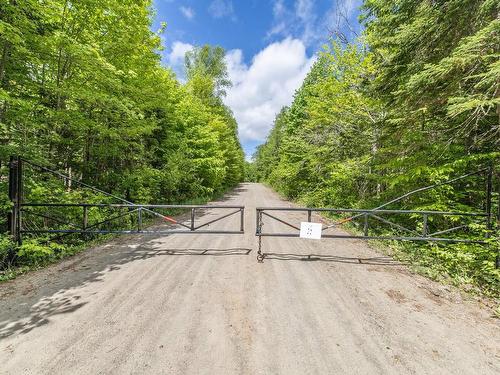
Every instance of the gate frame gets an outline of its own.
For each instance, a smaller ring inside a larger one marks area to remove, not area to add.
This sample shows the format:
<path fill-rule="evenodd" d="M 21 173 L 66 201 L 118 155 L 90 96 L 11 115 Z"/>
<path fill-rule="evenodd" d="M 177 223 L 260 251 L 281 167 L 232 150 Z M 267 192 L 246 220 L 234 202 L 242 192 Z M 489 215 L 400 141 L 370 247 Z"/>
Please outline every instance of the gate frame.
<path fill-rule="evenodd" d="M 21 210 L 23 187 L 23 175 L 22 171 L 23 165 L 21 157 L 17 156 L 11 156 L 9 162 L 9 181 L 8 194 L 12 205 L 12 209 L 7 218 L 9 232 L 13 239 L 18 245 L 22 245 L 21 229 L 22 227 Z"/>
<path fill-rule="evenodd" d="M 263 216 L 267 216 L 300 232 L 300 228 L 265 211 L 284 211 L 307 212 L 307 221 L 311 222 L 312 212 L 352 213 L 353 216 L 322 228 L 322 231 L 351 221 L 360 217 L 364 217 L 363 235 L 334 235 L 330 234 L 322 235 L 322 238 L 347 239 L 413 241 L 457 243 L 466 243 L 485 244 L 493 231 L 492 193 L 493 189 L 493 176 L 494 172 L 493 163 L 489 163 L 488 167 L 439 183 L 414 190 L 372 209 L 313 208 L 269 207 L 256 207 L 256 234 L 258 241 L 257 261 L 263 262 L 266 254 L 262 252 L 262 237 L 300 237 L 300 233 L 266 233 L 262 231 L 263 224 Z M 383 208 L 419 192 L 433 189 L 439 186 L 446 185 L 473 175 L 481 174 L 486 171 L 486 199 L 484 212 L 456 212 L 434 211 L 404 210 L 389 210 Z M 431 215 L 486 217 L 486 228 L 485 240 L 475 240 L 439 237 L 434 236 L 452 232 L 467 227 L 463 225 L 428 234 L 428 217 Z M 380 217 L 375 213 L 398 214 L 417 214 L 422 215 L 423 229 L 420 235 L 414 229 L 407 228 Z M 370 236 L 368 232 L 369 228 L 369 216 L 404 231 L 417 233 L 417 236 Z M 498 199 L 497 226 L 500 227 L 500 181 L 498 187 L 499 194 Z M 500 269 L 500 247 L 496 255 L 495 267 Z"/>
<path fill-rule="evenodd" d="M 8 216 L 8 222 L 9 232 L 13 239 L 18 245 L 22 245 L 22 233 L 38 234 L 49 233 L 59 234 L 54 240 L 72 234 L 186 234 L 190 233 L 211 234 L 244 234 L 244 206 L 236 205 L 172 205 L 150 204 L 137 204 L 94 187 L 83 182 L 72 178 L 52 169 L 42 166 L 18 156 L 11 156 L 9 166 L 9 198 L 12 203 L 12 209 Z M 23 167 L 24 163 L 72 182 L 123 202 L 119 204 L 60 203 L 23 203 Z M 81 228 L 73 224 L 46 215 L 42 217 L 77 227 L 77 229 L 29 230 L 23 228 L 23 210 L 30 207 L 79 207 L 83 209 L 82 215 Z M 128 212 L 88 226 L 88 211 L 91 207 L 114 208 L 129 208 Z M 92 228 L 137 212 L 137 230 L 100 230 Z M 143 221 L 143 212 L 149 213 L 175 225 L 179 225 L 186 228 L 186 230 L 146 230 L 142 229 Z M 240 213 L 239 230 L 198 230 L 237 213 Z M 196 209 L 232 209 L 235 210 L 207 222 L 195 226 Z M 189 225 L 188 225 L 153 210 L 158 208 L 175 209 L 187 209 L 191 211 Z"/>
<path fill-rule="evenodd" d="M 45 233 L 68 234 L 174 234 L 193 233 L 193 232 L 205 234 L 244 234 L 244 206 L 222 205 L 165 205 L 143 204 L 98 204 L 76 203 L 63 204 L 55 203 L 22 203 L 20 208 L 22 213 L 24 207 L 79 207 L 83 208 L 82 225 L 81 229 L 28 230 L 21 229 L 19 233 L 24 233 L 41 234 Z M 88 226 L 88 209 L 93 207 L 106 208 L 130 208 L 128 212 Z M 182 230 L 175 229 L 169 230 L 143 230 L 143 212 L 151 213 L 175 225 L 180 225 L 188 230 Z M 104 230 L 92 229 L 98 226 L 137 212 L 137 230 Z M 240 230 L 198 230 L 237 213 L 240 213 Z M 196 209 L 233 209 L 233 211 L 224 215 L 197 226 L 195 225 Z M 177 209 L 186 209 L 191 210 L 190 219 L 190 224 L 187 225 L 172 218 L 161 214 L 152 210 L 156 208 Z M 36 217 L 40 215 L 33 213 Z M 64 222 L 63 224 L 72 224 Z"/>

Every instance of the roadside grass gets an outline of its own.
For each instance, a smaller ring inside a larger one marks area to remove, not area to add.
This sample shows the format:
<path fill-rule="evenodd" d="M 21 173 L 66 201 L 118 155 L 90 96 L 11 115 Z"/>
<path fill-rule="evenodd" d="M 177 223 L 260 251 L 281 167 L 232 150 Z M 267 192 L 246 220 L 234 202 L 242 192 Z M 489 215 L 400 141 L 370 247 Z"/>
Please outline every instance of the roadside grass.
<path fill-rule="evenodd" d="M 0 272 L 0 283 L 14 279 L 19 276 L 48 266 L 48 265 L 53 264 L 77 254 L 87 249 L 104 243 L 118 236 L 109 234 L 99 236 L 77 244 L 60 245 L 56 247 L 48 245 L 44 245 L 44 241 L 38 241 L 35 239 L 30 239 L 24 242 L 22 246 L 16 246 L 10 239 L 11 247 L 9 251 L 15 251 L 15 256 L 13 260 L 8 262 L 4 256 L 0 265 L 2 269 Z"/>

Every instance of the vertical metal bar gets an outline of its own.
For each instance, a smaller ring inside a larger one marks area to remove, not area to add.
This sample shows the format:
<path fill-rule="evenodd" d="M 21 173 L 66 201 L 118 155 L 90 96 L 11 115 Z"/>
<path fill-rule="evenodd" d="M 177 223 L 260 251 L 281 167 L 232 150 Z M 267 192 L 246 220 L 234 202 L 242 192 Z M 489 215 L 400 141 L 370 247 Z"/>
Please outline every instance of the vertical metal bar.
<path fill-rule="evenodd" d="M 17 164 L 14 156 L 11 156 L 9 163 L 9 199 L 12 205 L 12 209 L 8 216 L 9 234 L 15 239 L 17 235 L 16 231 L 17 227 L 17 208 L 16 204 L 17 198 Z"/>
<path fill-rule="evenodd" d="M 366 213 L 364 213 L 364 235 L 365 237 L 368 236 L 368 214 Z"/>
<path fill-rule="evenodd" d="M 139 207 L 138 210 L 138 231 L 141 232 L 142 230 L 142 207 Z"/>
<path fill-rule="evenodd" d="M 22 227 L 22 216 L 21 207 L 23 199 L 23 165 L 22 160 L 20 156 L 18 156 L 17 159 L 18 168 L 17 173 L 18 180 L 17 187 L 18 192 L 17 193 L 18 218 L 17 241 L 20 246 L 22 243 L 22 233 L 21 235 Z"/>
<path fill-rule="evenodd" d="M 21 214 L 22 192 L 22 159 L 18 156 L 10 156 L 9 173 L 9 197 L 12 203 L 12 210 L 9 216 L 9 231 L 14 240 L 18 245 L 22 244 L 21 230 L 22 230 Z"/>
<path fill-rule="evenodd" d="M 497 206 L 497 230 L 499 230 L 500 228 L 500 171 L 496 173 L 497 179 L 496 178 L 497 188 L 497 195 L 498 199 Z"/>
<path fill-rule="evenodd" d="M 192 208 L 191 211 L 191 221 L 190 230 L 193 231 L 195 230 L 195 208 Z"/>
<path fill-rule="evenodd" d="M 241 208 L 240 211 L 240 230 L 243 234 L 244 230 L 244 208 Z"/>
<path fill-rule="evenodd" d="M 493 220 L 492 222 L 492 184 L 493 168 L 491 163 L 487 173 L 487 188 L 486 203 L 487 225 L 487 230 L 486 237 L 489 238 L 491 234 Z"/>
<path fill-rule="evenodd" d="M 496 176 L 497 176 L 496 180 L 497 186 L 498 199 L 497 214 L 497 221 L 495 229 L 498 233 L 500 230 L 500 172 L 497 171 Z M 500 268 L 500 244 L 497 250 L 497 253 L 495 265 L 497 269 Z"/>
<path fill-rule="evenodd" d="M 83 231 L 87 231 L 86 230 L 88 226 L 88 206 L 84 205 L 83 208 Z M 89 238 L 89 235 L 85 233 L 83 233 L 83 239 L 86 240 Z"/>
<path fill-rule="evenodd" d="M 423 237 L 427 237 L 428 233 L 428 216 L 427 214 L 423 214 L 423 226 L 422 233 Z"/>
<path fill-rule="evenodd" d="M 83 229 L 86 230 L 88 225 L 88 206 L 83 206 Z"/>
<path fill-rule="evenodd" d="M 311 222 L 311 214 L 312 214 L 311 210 L 308 210 L 308 222 Z"/>
<path fill-rule="evenodd" d="M 264 259 L 264 256 L 262 252 L 262 224 L 263 226 L 262 217 L 262 212 L 261 210 L 257 210 L 256 221 L 256 236 L 257 234 L 259 236 L 258 240 L 258 244 L 257 259 L 259 263 L 262 263 Z"/>
<path fill-rule="evenodd" d="M 260 211 L 258 208 L 256 211 L 256 235 L 259 235 L 260 233 L 260 225 L 259 227 L 260 219 Z"/>
<path fill-rule="evenodd" d="M 497 213 L 495 230 L 497 234 L 500 229 L 500 173 L 495 173 L 496 177 L 498 200 Z M 500 245 L 497 250 L 497 255 L 495 261 L 495 268 L 498 269 L 500 268 Z M 493 164 L 491 164 L 490 167 L 492 173 L 491 173 L 493 176 Z M 492 191 L 493 189 L 493 180 L 492 182 Z"/>

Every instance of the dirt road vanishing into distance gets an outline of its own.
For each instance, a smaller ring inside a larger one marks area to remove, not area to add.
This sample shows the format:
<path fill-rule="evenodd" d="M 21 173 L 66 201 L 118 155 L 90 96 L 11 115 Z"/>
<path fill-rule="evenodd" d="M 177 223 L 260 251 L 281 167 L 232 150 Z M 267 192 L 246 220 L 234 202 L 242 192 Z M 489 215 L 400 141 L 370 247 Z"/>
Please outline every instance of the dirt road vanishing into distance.
<path fill-rule="evenodd" d="M 293 206 L 261 184 L 242 184 L 218 204 L 246 205 L 245 235 L 188 234 L 163 236 L 155 235 L 127 235 L 86 251 L 60 263 L 0 285 L 0 374 L 365 374 L 500 374 L 500 326 L 489 310 L 461 296 L 457 291 L 412 273 L 403 265 L 377 252 L 360 240 L 264 238 L 263 251 L 271 254 L 260 264 L 256 262 L 255 206 Z M 218 228 L 237 229 L 236 217 L 221 221 Z M 300 223 L 304 213 L 280 213 L 281 217 Z M 281 223 L 265 220 L 266 231 L 281 229 Z M 200 221 L 207 221 L 218 214 L 208 210 Z M 304 260 L 308 254 L 315 254 L 311 261 Z"/>

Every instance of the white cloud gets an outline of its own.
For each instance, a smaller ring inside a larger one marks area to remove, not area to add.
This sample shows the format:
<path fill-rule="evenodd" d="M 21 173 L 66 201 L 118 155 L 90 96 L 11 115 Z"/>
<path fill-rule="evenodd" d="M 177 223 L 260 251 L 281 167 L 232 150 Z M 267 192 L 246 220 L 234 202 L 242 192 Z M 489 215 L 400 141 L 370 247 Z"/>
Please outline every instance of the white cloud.
<path fill-rule="evenodd" d="M 168 54 L 167 59 L 168 64 L 177 75 L 182 82 L 185 74 L 184 72 L 184 68 L 185 54 L 194 48 L 194 46 L 188 43 L 184 43 L 179 41 L 175 41 L 172 45 L 172 51 Z"/>
<path fill-rule="evenodd" d="M 291 37 L 299 38 L 308 46 L 322 38 L 326 33 L 318 23 L 318 17 L 315 11 L 315 5 L 313 0 L 296 0 L 292 8 L 288 8 L 283 0 L 274 0 L 273 7 L 273 11 L 274 21 L 266 36 L 269 40 L 272 36 Z"/>
<path fill-rule="evenodd" d="M 273 13 L 275 17 L 280 17 L 286 14 L 286 8 L 283 0 L 275 0 L 274 4 L 273 5 Z"/>
<path fill-rule="evenodd" d="M 300 86 L 315 60 L 315 57 L 307 57 L 305 44 L 301 40 L 288 38 L 278 42 L 270 44 L 256 55 L 249 66 L 244 63 L 241 50 L 232 50 L 227 53 L 226 58 L 229 74 L 234 86 L 228 90 L 225 102 L 233 111 L 239 126 L 240 140 L 245 141 L 264 141 L 271 128 L 275 117 L 283 106 L 291 104 L 294 93 Z"/>
<path fill-rule="evenodd" d="M 268 31 L 266 37 L 268 39 L 272 37 L 274 35 L 279 35 L 285 33 L 287 26 L 285 22 L 283 21 L 276 24 L 269 30 Z"/>
<path fill-rule="evenodd" d="M 281 41 L 270 44 L 254 56 L 250 64 L 245 64 L 242 50 L 236 49 L 228 51 L 226 55 L 226 60 L 229 76 L 234 85 L 227 90 L 227 95 L 224 101 L 232 110 L 238 123 L 240 138 L 243 142 L 250 141 L 264 141 L 273 124 L 274 119 L 283 106 L 290 105 L 295 91 L 299 88 L 312 65 L 316 57 L 308 57 L 304 43 L 297 39 L 287 38 Z M 171 52 L 167 56 L 167 61 L 182 82 L 185 81 L 184 62 L 185 53 L 195 48 L 191 44 L 177 41 L 172 44 Z"/>
<path fill-rule="evenodd" d="M 231 0 L 213 0 L 209 6 L 208 11 L 213 17 L 217 19 L 226 17 L 230 17 L 235 22 L 236 18 L 234 11 L 233 4 Z"/>
<path fill-rule="evenodd" d="M 195 14 L 195 11 L 190 7 L 181 6 L 179 9 L 184 16 L 188 19 L 190 20 L 194 18 Z"/>

